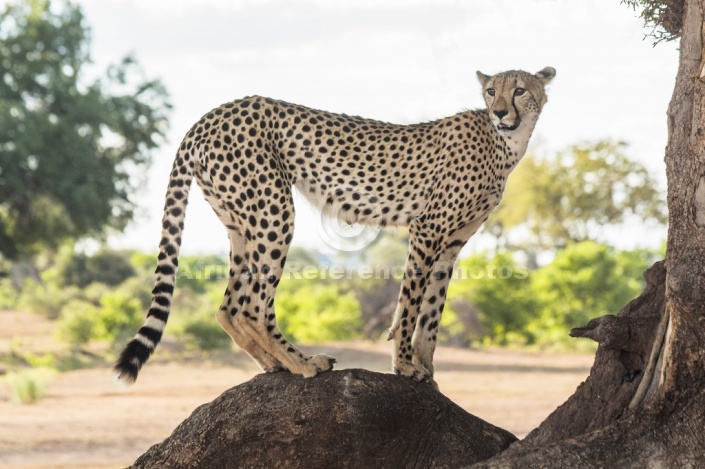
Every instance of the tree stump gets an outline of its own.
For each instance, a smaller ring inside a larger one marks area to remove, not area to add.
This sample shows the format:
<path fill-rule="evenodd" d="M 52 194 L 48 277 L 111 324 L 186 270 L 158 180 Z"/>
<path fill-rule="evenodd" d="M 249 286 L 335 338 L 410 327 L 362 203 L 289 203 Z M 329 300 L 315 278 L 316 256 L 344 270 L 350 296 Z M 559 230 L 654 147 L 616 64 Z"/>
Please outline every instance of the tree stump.
<path fill-rule="evenodd" d="M 310 380 L 287 373 L 263 374 L 225 392 L 215 400 L 196 409 L 166 440 L 152 447 L 135 462 L 132 468 L 269 468 L 276 467 L 299 468 L 346 468 L 461 467 L 485 460 L 501 452 L 516 440 L 515 436 L 468 413 L 426 383 L 417 383 L 406 378 L 356 369 L 323 373 Z"/>

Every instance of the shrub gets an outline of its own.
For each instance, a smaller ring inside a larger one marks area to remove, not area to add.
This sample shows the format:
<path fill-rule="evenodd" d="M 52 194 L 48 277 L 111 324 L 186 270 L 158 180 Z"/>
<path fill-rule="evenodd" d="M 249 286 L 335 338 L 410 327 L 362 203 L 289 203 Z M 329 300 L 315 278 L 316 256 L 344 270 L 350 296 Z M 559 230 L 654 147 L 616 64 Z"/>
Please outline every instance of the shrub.
<path fill-rule="evenodd" d="M 48 370 L 36 369 L 25 370 L 14 373 L 8 376 L 8 381 L 10 385 L 10 400 L 15 403 L 22 404 L 30 404 L 40 399 L 45 395 L 46 389 L 49 379 L 49 375 Z"/>
<path fill-rule="evenodd" d="M 33 280 L 26 280 L 23 286 L 22 291 L 18 299 L 17 304 L 18 309 L 34 313 L 39 314 L 49 319 L 56 319 L 65 305 L 74 299 L 79 299 L 83 296 L 81 292 L 77 287 L 61 288 L 51 284 L 41 284 Z"/>
<path fill-rule="evenodd" d="M 187 288 L 197 293 L 204 293 L 210 284 L 223 284 L 229 273 L 229 266 L 228 259 L 220 256 L 212 255 L 207 256 L 182 256 L 179 261 L 179 267 L 176 276 L 176 288 Z"/>
<path fill-rule="evenodd" d="M 115 289 L 113 289 L 115 293 L 121 294 L 139 301 L 145 315 L 151 303 L 153 283 L 153 274 L 141 274 L 127 279 Z"/>
<path fill-rule="evenodd" d="M 91 256 L 81 253 L 60 254 L 56 267 L 46 273 L 46 279 L 51 280 L 59 286 L 75 286 L 82 288 L 92 283 L 97 282 L 112 286 L 116 286 L 136 273 L 130 262 L 130 255 L 122 252 L 109 250 L 101 250 Z"/>
<path fill-rule="evenodd" d="M 60 318 L 57 322 L 57 334 L 60 340 L 64 341 L 74 348 L 78 348 L 85 345 L 94 340 L 100 338 L 99 321 L 99 310 L 95 305 L 81 300 L 72 300 L 62 309 Z"/>
<path fill-rule="evenodd" d="M 292 291 L 285 289 L 277 295 L 275 301 L 278 325 L 284 334 L 290 336 L 293 340 L 305 342 L 316 342 L 353 339 L 361 336 L 362 326 L 360 306 L 353 292 L 342 293 L 338 287 L 332 285 L 318 286 L 305 285 Z"/>
<path fill-rule="evenodd" d="M 57 358 L 53 353 L 35 354 L 30 352 L 26 352 L 20 354 L 23 359 L 33 368 L 54 368 L 57 362 Z"/>
<path fill-rule="evenodd" d="M 114 345 L 121 344 L 133 336 L 144 321 L 145 314 L 140 300 L 121 292 L 117 291 L 102 295 L 100 302 L 100 307 L 97 317 L 99 336 L 103 339 L 109 341 Z"/>
<path fill-rule="evenodd" d="M 0 278 L 0 310 L 5 309 L 13 309 L 17 306 L 19 298 L 19 292 L 13 287 L 12 282 L 8 279 L 4 278 Z"/>
<path fill-rule="evenodd" d="M 617 252 L 608 246 L 589 241 L 585 241 L 571 245 L 557 254 L 553 262 L 539 269 L 532 275 L 533 287 L 536 297 L 541 305 L 541 314 L 527 329 L 535 336 L 539 342 L 552 343 L 569 340 L 567 334 L 570 328 L 584 325 L 591 319 L 607 314 L 616 314 L 626 303 L 639 294 L 642 288 L 642 272 L 649 266 L 649 257 L 645 251 L 627 251 Z"/>
<path fill-rule="evenodd" d="M 209 351 L 229 348 L 231 343 L 231 339 L 220 326 L 213 316 L 209 319 L 196 319 L 188 321 L 185 325 L 181 334 L 187 344 L 200 350 Z"/>
<path fill-rule="evenodd" d="M 469 278 L 451 282 L 446 303 L 446 308 L 453 317 L 447 319 L 457 328 L 461 327 L 465 328 L 456 309 L 464 303 L 474 306 L 477 310 L 478 327 L 475 327 L 476 331 L 466 331 L 464 335 L 467 341 L 478 338 L 472 333 L 481 330 L 485 333 L 486 341 L 507 346 L 513 333 L 523 333 L 525 326 L 537 315 L 537 307 L 533 297 L 530 279 L 527 271 L 516 263 L 510 255 L 500 253 L 491 257 L 485 254 L 472 256 L 460 262 L 458 271 L 466 274 Z M 444 313 L 442 321 L 446 319 Z M 454 334 L 459 335 L 457 329 Z"/>

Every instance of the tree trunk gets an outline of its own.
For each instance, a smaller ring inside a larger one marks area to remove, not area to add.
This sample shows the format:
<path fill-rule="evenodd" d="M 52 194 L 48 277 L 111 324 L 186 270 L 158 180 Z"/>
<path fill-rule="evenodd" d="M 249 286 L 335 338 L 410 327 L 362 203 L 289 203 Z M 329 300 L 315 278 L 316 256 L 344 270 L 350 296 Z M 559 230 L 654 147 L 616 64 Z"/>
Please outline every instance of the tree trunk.
<path fill-rule="evenodd" d="M 513 435 L 469 414 L 427 384 L 420 384 L 403 377 L 360 370 L 342 370 L 322 374 L 313 379 L 307 379 L 287 373 L 263 374 L 227 391 L 211 403 L 201 406 L 163 442 L 154 446 L 134 463 L 133 468 L 271 468 L 278 467 L 301 468 L 352 468 L 459 467 L 486 459 L 507 448 L 516 439 Z"/>

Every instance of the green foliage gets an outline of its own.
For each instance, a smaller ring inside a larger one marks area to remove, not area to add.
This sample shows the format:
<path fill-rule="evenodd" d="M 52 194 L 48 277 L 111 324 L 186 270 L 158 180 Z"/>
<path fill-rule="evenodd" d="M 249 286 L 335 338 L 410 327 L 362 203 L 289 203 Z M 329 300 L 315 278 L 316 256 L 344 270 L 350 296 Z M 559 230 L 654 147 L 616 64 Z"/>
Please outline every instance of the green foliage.
<path fill-rule="evenodd" d="M 295 264 L 300 266 L 317 265 L 319 262 L 315 253 L 314 252 L 303 247 L 297 246 L 292 246 L 289 250 L 287 257 L 287 263 L 291 264 Z"/>
<path fill-rule="evenodd" d="M 55 355 L 51 353 L 35 354 L 31 352 L 24 351 L 19 354 L 23 360 L 27 362 L 32 368 L 37 368 L 52 369 L 56 365 L 57 359 Z M 19 353 L 15 351 L 14 353 Z"/>
<path fill-rule="evenodd" d="M 649 255 L 643 251 L 617 253 L 607 246 L 588 241 L 573 245 L 558 253 L 552 263 L 536 271 L 532 276 L 533 287 L 537 299 L 541 305 L 541 317 L 531 325 L 529 330 L 537 339 L 551 342 L 557 340 L 556 334 L 560 333 L 563 337 L 573 327 L 584 325 L 591 319 L 607 314 L 615 314 L 642 291 L 641 273 L 649 266 Z"/>
<path fill-rule="evenodd" d="M 375 241 L 375 242 L 364 251 L 364 263 L 371 266 L 402 266 L 406 263 L 408 241 L 405 237 L 395 234 L 383 232 Z"/>
<path fill-rule="evenodd" d="M 229 262 L 227 257 L 216 255 L 204 255 L 200 256 L 180 256 L 179 265 L 176 276 L 176 287 L 177 291 L 187 290 L 201 294 L 208 292 L 214 285 L 219 287 L 221 295 L 224 289 L 225 281 L 229 274 Z M 144 274 L 148 274 L 150 283 L 153 278 L 153 273 L 157 265 L 157 254 L 131 253 L 129 260 L 132 269 L 140 274 L 141 278 L 148 279 Z"/>
<path fill-rule="evenodd" d="M 91 82 L 87 80 L 86 66 L 91 63 L 89 30 L 79 6 L 69 3 L 52 4 L 49 0 L 33 0 L 10 3 L 0 10 L 0 76 L 4 82 L 0 89 L 0 255 L 10 258 L 35 254 L 44 247 L 55 248 L 65 241 L 85 236 L 102 236 L 108 228 L 121 229 L 133 218 L 134 203 L 130 198 L 140 183 L 139 175 L 149 162 L 149 155 L 166 131 L 169 106 L 166 91 L 160 82 L 145 80 L 137 62 L 129 56 L 109 69 L 103 78 Z"/>
<path fill-rule="evenodd" d="M 453 324 L 453 316 L 458 314 L 451 305 L 457 300 L 463 300 L 477 307 L 482 328 L 487 332 L 494 342 L 505 346 L 509 333 L 523 331 L 526 326 L 537 314 L 537 307 L 527 270 L 517 265 L 509 254 L 498 254 L 491 258 L 487 253 L 470 257 L 460 262 L 457 271 L 459 281 L 453 281 L 449 289 L 447 303 L 450 307 L 451 317 L 445 323 L 452 327 L 458 327 L 457 318 Z"/>
<path fill-rule="evenodd" d="M 108 293 L 103 296 L 100 301 L 100 309 L 97 317 L 99 336 L 101 339 L 110 341 L 114 345 L 123 344 L 127 339 L 131 338 L 142 324 L 145 316 L 145 311 L 140 300 L 122 292 L 117 291 L 113 293 Z"/>
<path fill-rule="evenodd" d="M 188 344 L 200 350 L 207 351 L 226 349 L 230 347 L 231 343 L 231 339 L 215 320 L 214 315 L 207 319 L 192 319 L 187 322 L 184 327 L 181 335 Z"/>
<path fill-rule="evenodd" d="M 229 273 L 229 264 L 227 258 L 215 255 L 209 255 L 207 256 L 183 256 L 179 261 L 179 268 L 176 275 L 177 282 L 176 284 L 177 288 L 187 288 L 198 293 L 204 293 L 211 284 L 223 284 Z M 153 265 L 156 266 L 156 256 L 153 261 Z"/>
<path fill-rule="evenodd" d="M 62 308 L 61 315 L 57 322 L 57 335 L 59 339 L 65 342 L 74 348 L 80 348 L 99 337 L 100 333 L 99 328 L 99 309 L 94 304 L 79 300 L 72 300 Z"/>
<path fill-rule="evenodd" d="M 151 274 L 141 275 L 129 278 L 122 283 L 116 288 L 113 291 L 134 299 L 138 301 L 143 311 L 146 313 L 151 303 L 152 296 L 151 291 L 153 280 L 153 275 Z M 89 289 L 97 287 L 97 285 L 93 283 L 86 291 L 86 296 L 91 290 Z M 110 289 L 104 288 L 103 293 L 110 291 Z"/>
<path fill-rule="evenodd" d="M 49 379 L 49 370 L 33 369 L 31 370 L 23 370 L 12 374 L 8 376 L 8 381 L 10 385 L 10 400 L 15 403 L 20 404 L 31 404 L 44 397 Z"/>
<path fill-rule="evenodd" d="M 511 257 L 503 253 L 492 257 L 485 255 L 471 257 L 461 262 L 458 269 L 462 278 L 451 282 L 442 324 L 451 329 L 440 338 L 464 335 L 467 341 L 475 338 L 478 329 L 485 335 L 483 341 L 500 345 L 553 344 L 565 344 L 572 340 L 566 335 L 571 328 L 586 324 L 590 319 L 607 314 L 615 314 L 643 289 L 642 274 L 654 260 L 653 254 L 647 251 L 617 251 L 605 245 L 587 241 L 572 245 L 558 253 L 551 263 L 531 272 L 517 266 Z M 473 318 L 466 317 L 476 309 L 481 327 L 473 329 L 469 327 Z"/>
<path fill-rule="evenodd" d="M 352 339 L 360 336 L 362 328 L 360 305 L 352 292 L 343 293 L 339 287 L 334 285 L 326 285 L 314 286 L 304 279 L 282 283 L 275 299 L 275 307 L 277 315 L 277 324 L 284 334 L 295 341 L 308 342 L 315 342 Z"/>
<path fill-rule="evenodd" d="M 201 291 L 195 292 L 189 288 L 192 284 L 185 285 L 178 289 L 175 295 L 171 314 L 169 331 L 182 341 L 192 348 L 206 351 L 228 349 L 231 344 L 231 339 L 216 321 L 215 315 L 222 300 L 224 288 L 223 282 L 217 282 L 196 284 Z"/>
<path fill-rule="evenodd" d="M 132 285 L 127 282 L 114 291 L 108 290 L 103 293 L 97 301 L 90 301 L 85 298 L 76 298 L 66 303 L 61 309 L 61 313 L 57 323 L 57 336 L 69 345 L 75 348 L 81 348 L 94 341 L 106 341 L 114 345 L 121 344 L 134 335 L 137 330 L 142 324 L 146 308 L 142 299 L 134 294 Z"/>
<path fill-rule="evenodd" d="M 664 223 L 666 210 L 656 183 L 642 164 L 631 160 L 624 154 L 625 144 L 621 142 L 601 141 L 593 143 L 574 145 L 550 158 L 532 155 L 525 158 L 511 176 L 501 203 L 486 224 L 486 229 L 503 241 L 518 237 L 522 241 L 511 243 L 533 253 L 542 249 L 554 250 L 563 248 L 574 242 L 598 239 L 601 231 L 605 226 L 618 225 L 632 215 L 642 220 Z"/>
<path fill-rule="evenodd" d="M 11 280 L 7 278 L 0 278 L 0 310 L 8 310 L 13 309 L 17 307 L 19 301 L 20 293 L 12 284 Z"/>
<path fill-rule="evenodd" d="M 152 253 L 133 252 L 130 256 L 129 260 L 130 264 L 136 272 L 143 273 L 153 273 L 156 267 L 157 263 L 157 258 L 158 254 L 156 252 Z"/>
<path fill-rule="evenodd" d="M 82 292 L 76 287 L 72 287 L 62 288 L 50 283 L 40 283 L 34 280 L 26 280 L 18 299 L 17 305 L 18 309 L 38 314 L 50 319 L 54 319 L 58 317 L 61 311 L 67 303 L 74 299 L 78 299 L 82 298 Z"/>
<path fill-rule="evenodd" d="M 130 254 L 121 252 L 104 249 L 90 256 L 83 253 L 63 252 L 57 256 L 57 264 L 43 274 L 43 279 L 47 281 L 52 282 L 61 287 L 72 286 L 83 288 L 93 283 L 100 283 L 110 286 L 116 286 L 136 274 L 130 262 Z"/>

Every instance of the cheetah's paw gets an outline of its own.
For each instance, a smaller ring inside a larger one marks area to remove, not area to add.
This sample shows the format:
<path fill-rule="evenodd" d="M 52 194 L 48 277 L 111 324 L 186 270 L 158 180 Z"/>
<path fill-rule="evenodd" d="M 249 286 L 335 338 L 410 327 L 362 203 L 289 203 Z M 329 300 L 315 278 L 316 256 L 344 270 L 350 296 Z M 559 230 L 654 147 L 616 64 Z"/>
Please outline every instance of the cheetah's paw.
<path fill-rule="evenodd" d="M 432 381 L 432 374 L 424 365 L 407 362 L 399 362 L 393 365 L 393 370 L 395 374 L 407 377 L 419 382 L 427 382 Z"/>
<path fill-rule="evenodd" d="M 276 365 L 263 369 L 264 374 L 265 373 L 275 373 L 289 371 L 285 366 L 281 365 Z"/>
<path fill-rule="evenodd" d="M 307 363 L 307 369 L 304 371 L 303 376 L 308 378 L 314 376 L 320 372 L 324 372 L 332 370 L 334 365 L 337 361 L 336 359 L 325 354 L 318 354 L 312 356 L 308 358 Z"/>

